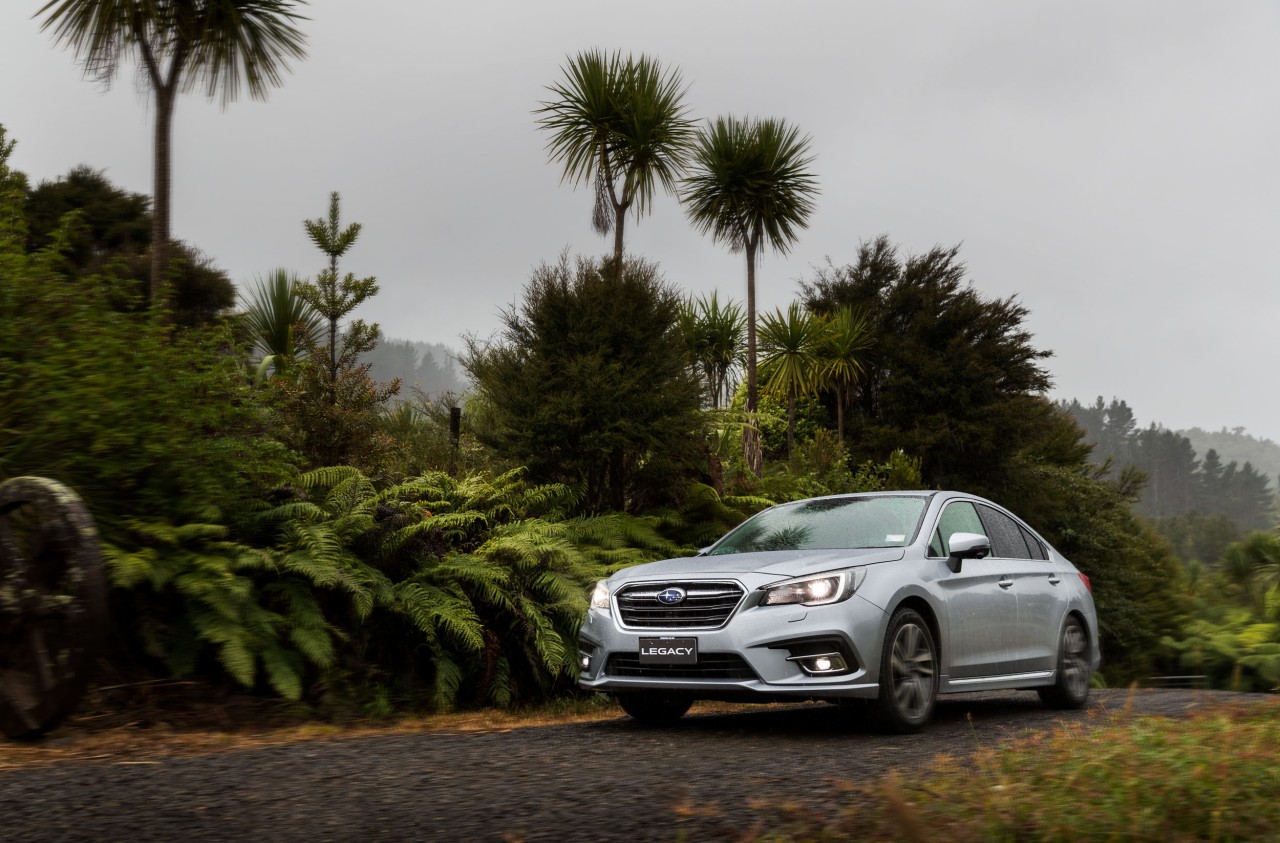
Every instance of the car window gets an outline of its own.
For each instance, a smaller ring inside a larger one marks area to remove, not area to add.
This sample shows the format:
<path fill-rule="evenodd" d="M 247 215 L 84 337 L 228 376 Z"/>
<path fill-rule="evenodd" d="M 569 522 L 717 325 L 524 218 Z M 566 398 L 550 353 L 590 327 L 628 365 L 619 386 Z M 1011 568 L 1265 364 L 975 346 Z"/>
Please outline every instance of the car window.
<path fill-rule="evenodd" d="M 776 506 L 757 514 L 730 533 L 709 551 L 708 555 L 769 551 L 827 549 L 855 549 L 906 546 L 914 540 L 928 502 L 925 496 L 885 495 L 881 496 L 823 498 Z"/>
<path fill-rule="evenodd" d="M 1030 553 L 1030 558 L 1034 559 L 1048 561 L 1048 555 L 1045 546 L 1025 527 L 1019 524 L 1023 537 Z"/>
<path fill-rule="evenodd" d="M 1014 520 L 1005 514 L 991 507 L 983 505 L 979 507 L 980 516 L 986 528 L 986 532 L 992 543 L 992 555 L 997 558 L 1022 559 L 1032 558 L 1029 552 L 1020 527 Z"/>
<path fill-rule="evenodd" d="M 950 555 L 950 539 L 956 532 L 961 532 L 985 535 L 985 531 L 973 504 L 967 501 L 956 501 L 947 505 L 940 517 L 930 545 L 929 556 L 944 557 Z"/>

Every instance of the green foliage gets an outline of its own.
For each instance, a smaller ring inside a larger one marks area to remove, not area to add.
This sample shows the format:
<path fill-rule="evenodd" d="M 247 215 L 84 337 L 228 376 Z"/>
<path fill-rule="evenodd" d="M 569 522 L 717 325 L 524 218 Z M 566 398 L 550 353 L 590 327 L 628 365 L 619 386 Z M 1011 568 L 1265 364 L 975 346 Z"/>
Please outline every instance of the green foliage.
<path fill-rule="evenodd" d="M 568 487 L 527 485 L 518 471 L 499 476 L 426 474 L 380 490 L 355 468 L 325 467 L 298 476 L 233 525 L 131 519 L 106 549 L 119 616 L 129 618 L 126 636 L 178 676 L 220 670 L 240 685 L 268 687 L 285 698 L 325 700 L 334 705 L 362 697 L 375 707 L 405 703 L 444 709 L 460 704 L 526 704 L 567 692 L 576 676 L 576 637 L 590 585 L 618 567 L 676 554 L 678 549 L 659 533 L 660 521 L 615 514 L 591 518 L 565 518 L 576 502 Z"/>
<path fill-rule="evenodd" d="M 321 316 L 297 292 L 302 282 L 297 276 L 282 268 L 277 268 L 264 277 L 257 278 L 253 289 L 242 301 L 243 312 L 240 317 L 243 329 L 251 338 L 254 353 L 259 357 L 259 368 L 269 366 L 276 377 L 288 377 L 294 365 L 304 353 L 304 347 L 315 347 L 320 342 Z"/>
<path fill-rule="evenodd" d="M 1280 536 L 1273 532 L 1254 532 L 1227 547 L 1218 564 L 1212 567 L 1190 566 L 1186 592 L 1193 602 L 1193 614 L 1180 630 L 1161 638 L 1162 654 L 1180 670 L 1207 676 L 1210 686 L 1271 692 L 1280 687 Z"/>
<path fill-rule="evenodd" d="M 786 453 L 789 460 L 794 447 L 796 402 L 799 397 L 816 392 L 822 369 L 819 359 L 819 349 L 826 335 L 826 324 L 824 320 L 804 310 L 796 303 L 792 303 L 785 314 L 780 310 L 762 315 L 760 322 L 760 346 L 759 375 L 764 393 L 785 399 L 787 407 L 787 427 Z"/>
<path fill-rule="evenodd" d="M 761 433 L 763 456 L 767 462 L 789 462 L 788 447 L 789 436 L 801 442 L 807 441 L 830 424 L 826 407 L 816 397 L 808 396 L 798 399 L 794 404 L 794 412 L 769 392 L 761 396 L 758 407 L 757 423 Z M 740 408 L 740 401 L 734 404 Z"/>
<path fill-rule="evenodd" d="M 149 197 L 113 186 L 103 173 L 82 165 L 56 180 L 42 182 L 27 196 L 26 213 L 29 225 L 28 252 L 55 246 L 58 274 L 77 279 L 99 276 L 111 285 L 113 307 L 122 310 L 137 310 L 145 307 L 150 259 L 152 218 Z M 235 302 L 235 286 L 212 259 L 193 246 L 177 241 L 170 244 L 169 281 L 173 287 L 172 316 L 177 325 L 193 326 L 213 321 Z"/>
<path fill-rule="evenodd" d="M 113 306 L 111 283 L 92 276 L 71 280 L 59 274 L 60 258 L 51 248 L 27 254 L 18 194 L 12 191 L 0 199 L 0 221 L 13 221 L 0 231 L 0 445 L 0 479 L 27 473 L 48 476 L 72 486 L 84 497 L 108 536 L 134 515 L 185 521 L 217 521 L 261 486 L 274 484 L 291 469 L 287 450 L 265 434 L 273 425 L 267 408 L 257 400 L 234 352 L 235 343 L 226 327 L 172 331 L 143 315 L 121 312 Z M 0 187 L 8 171 L 0 164 Z"/>
<path fill-rule="evenodd" d="M 842 441 L 845 437 L 845 415 L 853 387 L 865 374 L 864 358 L 873 346 L 874 336 L 869 321 L 866 316 L 850 307 L 841 307 L 835 313 L 827 315 L 823 339 L 818 348 L 818 353 L 821 364 L 818 382 L 822 389 L 834 389 L 837 412 L 837 434 Z"/>
<path fill-rule="evenodd" d="M 866 315 L 869 329 L 882 340 L 866 355 L 865 375 L 853 389 L 853 412 L 848 422 L 852 450 L 882 458 L 899 448 L 921 458 L 926 484 L 941 488 L 959 488 L 993 497 L 1008 482 L 1011 459 L 1039 438 L 1043 414 L 1041 393 L 1049 387 L 1049 375 L 1039 363 L 1051 354 L 1035 349 L 1023 324 L 1027 311 L 1013 299 L 986 300 L 970 285 L 956 247 L 901 258 L 886 236 L 860 245 L 857 262 L 845 267 L 828 266 L 801 287 L 806 307 L 818 312 L 835 312 L 844 306 Z"/>
<path fill-rule="evenodd" d="M 351 319 L 342 330 L 342 320 L 379 290 L 374 276 L 358 279 L 351 273 L 339 277 L 338 259 L 354 245 L 362 227 L 357 223 L 341 227 L 339 197 L 335 191 L 330 198 L 329 216 L 303 222 L 309 237 L 328 258 L 328 267 L 317 275 L 316 282 L 303 282 L 295 288 L 296 295 L 316 314 L 324 327 L 314 337 L 306 332 L 294 337 L 305 358 L 296 365 L 296 381 L 280 384 L 285 397 L 284 411 L 289 423 L 288 438 L 312 465 L 353 464 L 374 472 L 380 472 L 392 443 L 381 428 L 380 414 L 387 401 L 400 390 L 398 380 L 381 385 L 367 375 L 371 364 L 359 362 L 362 355 L 376 347 L 379 325 Z"/>
<path fill-rule="evenodd" d="M 813 162 L 809 139 L 783 120 L 719 117 L 698 134 L 682 197 L 690 220 L 699 233 L 708 234 L 734 251 L 746 250 L 750 258 L 764 244 L 785 255 L 814 210 L 813 198 L 817 192 L 816 181 L 808 169 Z"/>
<path fill-rule="evenodd" d="M 742 438 L 744 460 L 749 470 L 759 476 L 763 468 L 756 414 L 758 409 L 755 270 L 758 251 L 766 245 L 785 255 L 810 216 L 818 189 L 809 168 L 813 161 L 809 139 L 781 120 L 719 117 L 697 135 L 689 174 L 683 181 L 681 199 L 693 227 L 735 251 L 745 251 L 747 272 L 746 423 Z"/>
<path fill-rule="evenodd" d="M 365 639 L 366 659 L 376 642 L 382 662 L 400 683 L 427 682 L 434 705 L 444 708 L 459 702 L 503 704 L 531 702 L 569 689 L 576 674 L 576 638 L 590 584 L 620 566 L 670 555 L 676 549 L 656 532 L 656 523 L 618 514 L 589 518 L 564 518 L 577 503 L 571 489 L 558 485 L 528 486 L 518 471 L 494 477 L 472 475 L 456 480 L 443 473 L 428 473 L 377 494 L 378 525 L 361 543 L 396 585 L 398 623 L 422 639 L 393 652 L 386 649 L 395 636 L 379 635 Z M 424 657 L 429 657 L 431 671 L 423 673 Z"/>
<path fill-rule="evenodd" d="M 130 192 L 113 186 L 103 172 L 81 164 L 54 181 L 43 181 L 28 195 L 26 213 L 29 225 L 28 251 L 35 251 L 48 245 L 60 231 L 64 217 L 75 210 L 81 212 L 70 238 L 61 248 L 61 254 L 74 275 L 99 273 L 111 259 L 127 255 L 142 255 L 150 245 L 151 229 L 150 198 L 144 194 Z"/>
<path fill-rule="evenodd" d="M 753 514 L 775 503 L 772 499 L 759 495 L 721 495 L 714 487 L 700 483 L 691 483 L 685 488 L 683 500 L 677 509 L 655 511 L 652 516 L 656 517 L 660 533 L 688 551 L 709 545 Z"/>
<path fill-rule="evenodd" d="M 1194 561 L 1206 565 L 1216 564 L 1229 544 L 1241 538 L 1238 529 L 1228 516 L 1221 514 L 1205 515 L 1192 511 L 1180 515 L 1157 519 L 1153 523 L 1156 530 L 1172 544 L 1178 557 L 1188 564 Z"/>
<path fill-rule="evenodd" d="M 732 302 L 721 305 L 715 292 L 710 297 L 690 298 L 683 303 L 680 314 L 680 330 L 711 407 L 715 411 L 728 404 L 736 387 L 734 377 L 745 349 L 746 322 L 741 306 Z"/>
<path fill-rule="evenodd" d="M 332 524 L 315 524 L 316 517 L 291 519 L 281 510 L 262 513 L 262 520 L 282 525 L 276 547 L 258 548 L 230 540 L 227 527 L 197 523 L 173 526 L 163 522 L 130 521 L 120 543 L 106 546 L 105 557 L 114 587 L 125 592 L 116 605 L 127 608 L 131 633 L 139 637 L 146 652 L 163 660 L 176 676 L 190 675 L 201 666 L 201 657 L 211 649 L 223 670 L 238 683 L 253 688 L 261 673 L 276 693 L 292 701 L 302 698 L 306 663 L 323 669 L 334 665 L 336 630 L 325 616 L 320 598 L 325 591 L 342 592 L 366 612 L 380 594 L 385 602 L 388 584 L 344 550 Z"/>
<path fill-rule="evenodd" d="M 533 481 L 566 483 L 582 490 L 582 506 L 587 512 L 640 511 L 667 500 L 693 458 L 700 425 L 698 386 L 690 372 L 678 325 L 680 297 L 661 277 L 654 265 L 632 258 L 619 265 L 580 258 L 573 267 L 563 254 L 558 264 L 539 266 L 524 292 L 523 304 L 504 313 L 505 330 L 499 339 L 486 343 L 470 340 L 462 361 L 477 389 L 485 425 L 476 429 L 477 436 L 511 462 L 528 466 Z"/>

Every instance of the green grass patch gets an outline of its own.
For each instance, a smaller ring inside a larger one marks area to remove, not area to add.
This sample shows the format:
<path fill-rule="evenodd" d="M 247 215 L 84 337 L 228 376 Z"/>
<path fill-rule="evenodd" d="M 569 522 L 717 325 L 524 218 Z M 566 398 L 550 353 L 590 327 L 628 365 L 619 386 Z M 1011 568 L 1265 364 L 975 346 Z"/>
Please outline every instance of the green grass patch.
<path fill-rule="evenodd" d="M 893 774 L 871 787 L 846 787 L 842 798 L 847 804 L 825 820 L 801 820 L 793 813 L 788 822 L 757 838 L 778 843 L 854 840 L 1064 842 L 1069 841 L 1280 841 L 1280 698 L 1255 704 L 1213 708 L 1186 719 L 1116 715 L 1108 723 L 1080 722 L 1060 725 L 1050 732 L 1028 735 L 964 758 L 939 757 L 926 770 L 908 775 Z"/>

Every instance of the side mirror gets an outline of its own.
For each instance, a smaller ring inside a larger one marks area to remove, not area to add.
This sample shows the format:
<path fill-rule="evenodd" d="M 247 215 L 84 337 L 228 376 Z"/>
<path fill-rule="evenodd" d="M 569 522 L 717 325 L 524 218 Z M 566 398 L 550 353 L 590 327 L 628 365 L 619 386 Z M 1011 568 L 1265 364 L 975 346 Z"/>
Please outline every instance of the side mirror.
<path fill-rule="evenodd" d="M 948 566 L 952 573 L 960 573 L 963 559 L 981 559 L 991 554 L 991 540 L 985 535 L 971 533 L 957 532 L 952 535 L 949 542 L 951 554 L 947 561 Z"/>

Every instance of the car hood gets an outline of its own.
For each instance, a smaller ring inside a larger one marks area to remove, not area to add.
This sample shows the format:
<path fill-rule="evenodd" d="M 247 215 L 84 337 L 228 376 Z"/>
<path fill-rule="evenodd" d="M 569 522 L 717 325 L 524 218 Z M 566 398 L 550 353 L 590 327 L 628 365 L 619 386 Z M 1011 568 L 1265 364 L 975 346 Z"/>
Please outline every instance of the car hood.
<path fill-rule="evenodd" d="M 905 556 L 905 547 L 885 548 L 820 550 L 775 551 L 691 557 L 666 560 L 630 567 L 613 575 L 610 579 L 616 581 L 671 579 L 686 577 L 700 578 L 705 576 L 759 574 L 781 577 L 792 577 L 855 566 L 897 561 Z"/>

